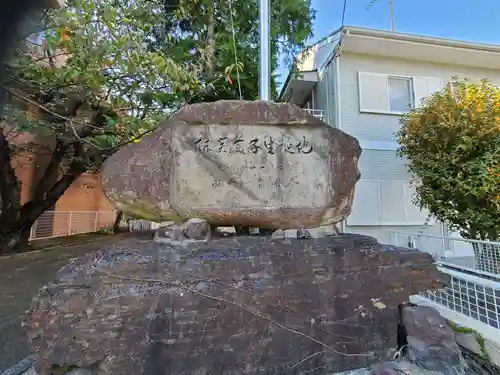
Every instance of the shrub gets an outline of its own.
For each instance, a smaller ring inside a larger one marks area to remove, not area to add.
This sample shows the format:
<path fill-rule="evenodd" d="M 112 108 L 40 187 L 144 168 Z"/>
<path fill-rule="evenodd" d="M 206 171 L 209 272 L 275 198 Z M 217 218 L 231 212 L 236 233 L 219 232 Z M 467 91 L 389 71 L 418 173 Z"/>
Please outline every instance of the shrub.
<path fill-rule="evenodd" d="M 498 240 L 500 225 L 500 90 L 486 80 L 476 83 L 466 80 L 454 79 L 449 86 L 425 99 L 418 108 L 414 109 L 402 118 L 402 126 L 396 137 L 400 145 L 399 155 L 408 159 L 408 169 L 415 176 L 416 194 L 414 200 L 421 208 L 425 208 L 438 219 L 448 223 L 452 229 L 457 230 L 466 238 L 479 239 Z"/>

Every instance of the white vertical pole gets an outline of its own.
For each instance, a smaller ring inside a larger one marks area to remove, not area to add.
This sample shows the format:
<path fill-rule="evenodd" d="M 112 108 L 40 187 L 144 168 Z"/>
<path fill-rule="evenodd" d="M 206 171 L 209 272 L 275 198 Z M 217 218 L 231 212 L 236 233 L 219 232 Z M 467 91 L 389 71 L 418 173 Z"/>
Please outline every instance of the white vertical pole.
<path fill-rule="evenodd" d="M 68 227 L 68 236 L 72 234 L 72 211 L 69 212 Z"/>
<path fill-rule="evenodd" d="M 260 75 L 259 96 L 260 100 L 269 101 L 270 99 L 270 8 L 269 0 L 259 0 L 260 42 Z"/>

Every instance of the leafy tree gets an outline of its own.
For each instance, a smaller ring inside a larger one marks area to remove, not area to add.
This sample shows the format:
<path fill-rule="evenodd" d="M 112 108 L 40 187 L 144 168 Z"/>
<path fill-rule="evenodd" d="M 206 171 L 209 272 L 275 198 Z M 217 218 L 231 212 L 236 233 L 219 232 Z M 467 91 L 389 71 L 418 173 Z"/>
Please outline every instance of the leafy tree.
<path fill-rule="evenodd" d="M 44 41 L 33 38 L 33 26 L 26 25 L 19 38 L 20 42 L 8 64 L 9 80 L 0 87 L 7 96 L 0 105 L 2 119 L 0 135 L 0 252 L 18 251 L 26 244 L 31 226 L 42 213 L 52 207 L 68 187 L 84 172 L 98 170 L 103 161 L 119 147 L 150 131 L 159 120 L 186 103 L 224 99 L 256 99 L 258 90 L 258 11 L 256 2 L 211 0 L 69 0 L 64 8 L 45 12 L 42 17 L 30 19 L 45 36 Z M 274 0 L 272 4 L 272 70 L 276 71 L 279 54 L 288 58 L 288 63 L 311 34 L 311 26 L 314 15 L 309 0 Z M 39 178 L 28 202 L 21 204 L 21 184 L 17 167 L 21 155 L 36 160 Z M 32 134 L 31 142 L 19 142 L 21 134 Z M 273 91 L 277 83 L 273 77 Z"/>
<path fill-rule="evenodd" d="M 402 120 L 402 127 L 398 134 L 398 140 L 401 146 L 398 152 L 409 160 L 409 169 L 419 181 L 416 190 L 416 202 L 442 221 L 448 222 L 455 230 L 459 230 L 465 238 L 498 240 L 500 227 L 500 89 L 484 80 L 480 84 L 465 80 L 454 80 L 450 86 L 426 99 L 419 108 L 413 110 Z"/>
<path fill-rule="evenodd" d="M 110 0 L 74 0 L 61 9 L 47 11 L 37 19 L 31 18 L 20 33 L 18 45 L 7 64 L 8 79 L 0 88 L 6 94 L 1 104 L 0 141 L 0 252 L 18 251 L 27 243 L 32 225 L 43 212 L 51 208 L 70 185 L 84 172 L 98 169 L 104 160 L 122 145 L 149 130 L 188 97 L 200 92 L 202 88 L 198 80 L 200 69 L 197 61 L 189 61 L 179 64 L 173 59 L 173 50 L 152 51 L 144 40 L 152 37 L 153 28 L 163 21 L 161 12 L 163 3 L 143 0 L 121 2 Z M 22 204 L 20 171 L 27 166 L 19 161 L 24 159 L 36 164 L 38 179 L 29 200 Z M 36 23 L 44 38 L 37 39 L 32 26 Z"/>
<path fill-rule="evenodd" d="M 252 101 L 258 98 L 259 70 L 259 14 L 257 1 L 237 0 L 164 0 L 164 22 L 154 29 L 155 37 L 149 45 L 155 51 L 175 50 L 174 59 L 179 64 L 201 61 L 204 65 L 199 79 L 211 88 L 203 94 L 187 100 L 191 102 L 241 98 Z M 298 52 L 304 49 L 305 43 L 312 34 L 312 24 L 315 16 L 310 0 L 272 0 L 271 5 L 271 71 L 276 72 L 279 63 L 278 58 L 283 58 L 286 64 L 291 65 Z M 271 96 L 276 98 L 276 77 L 274 74 L 271 81 Z M 228 76 L 228 80 L 217 79 L 223 76 Z M 238 85 L 238 77 L 241 84 L 241 91 Z"/>

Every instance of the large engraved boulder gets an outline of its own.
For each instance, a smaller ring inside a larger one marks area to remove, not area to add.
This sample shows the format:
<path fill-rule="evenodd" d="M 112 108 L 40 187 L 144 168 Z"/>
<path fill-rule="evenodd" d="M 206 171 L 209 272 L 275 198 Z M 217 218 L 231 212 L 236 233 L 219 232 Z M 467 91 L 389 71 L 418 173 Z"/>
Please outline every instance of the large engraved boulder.
<path fill-rule="evenodd" d="M 397 345 L 398 306 L 413 294 L 442 287 L 446 279 L 436 269 L 431 255 L 413 250 L 380 245 L 375 239 L 365 236 L 343 234 L 339 236 L 305 240 L 287 240 L 245 236 L 213 239 L 210 243 L 191 243 L 188 248 L 163 245 L 131 239 L 123 240 L 84 259 L 77 260 L 60 270 L 55 281 L 40 290 L 24 322 L 33 349 L 38 351 L 36 369 L 40 375 L 66 374 L 66 370 L 79 368 L 92 371 L 92 375 L 141 375 L 222 374 L 246 375 L 269 374 L 324 374 L 368 366 L 385 359 Z"/>
<path fill-rule="evenodd" d="M 293 105 L 260 101 L 218 101 L 220 102 L 188 105 L 139 142 L 123 148 L 107 160 L 102 170 L 102 182 L 108 198 L 119 209 L 128 214 L 153 221 L 182 220 L 195 217 L 207 220 L 212 225 L 238 225 L 272 229 L 314 227 L 340 222 L 350 214 L 356 183 L 360 176 L 357 165 L 361 150 L 357 140 Z"/>

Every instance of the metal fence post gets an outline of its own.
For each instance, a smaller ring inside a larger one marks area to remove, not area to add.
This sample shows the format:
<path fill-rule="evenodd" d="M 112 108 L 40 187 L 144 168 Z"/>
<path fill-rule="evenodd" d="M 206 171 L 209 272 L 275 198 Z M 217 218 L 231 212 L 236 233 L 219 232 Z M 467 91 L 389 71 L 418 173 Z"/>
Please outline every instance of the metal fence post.
<path fill-rule="evenodd" d="M 30 234 L 29 241 L 33 240 L 35 238 L 36 228 L 38 221 L 39 220 L 35 220 L 34 224 L 31 226 L 30 230 Z"/>
<path fill-rule="evenodd" d="M 69 212 L 68 227 L 68 236 L 72 234 L 72 211 Z"/>
<path fill-rule="evenodd" d="M 99 212 L 97 211 L 95 211 L 94 229 L 94 232 L 97 231 L 98 217 Z"/>

